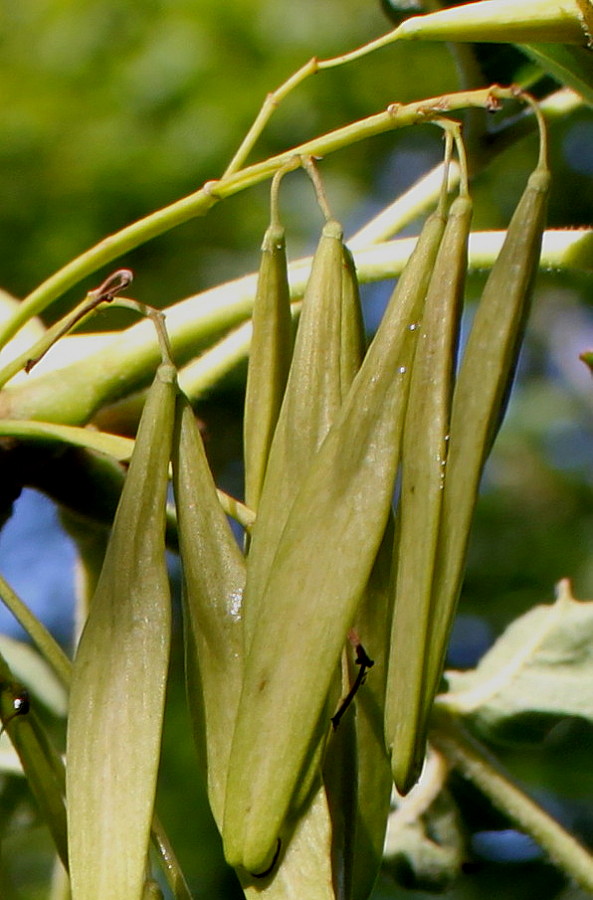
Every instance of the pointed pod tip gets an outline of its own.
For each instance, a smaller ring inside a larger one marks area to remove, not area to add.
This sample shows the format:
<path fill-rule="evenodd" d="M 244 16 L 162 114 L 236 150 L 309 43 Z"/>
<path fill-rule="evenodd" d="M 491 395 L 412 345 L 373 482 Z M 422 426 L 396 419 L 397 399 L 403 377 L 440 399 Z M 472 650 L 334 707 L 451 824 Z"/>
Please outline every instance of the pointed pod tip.
<path fill-rule="evenodd" d="M 415 760 L 410 764 L 402 766 L 396 758 L 392 756 L 392 772 L 395 787 L 400 796 L 405 797 L 418 783 L 421 776 L 424 763 L 424 756 L 419 760 Z"/>

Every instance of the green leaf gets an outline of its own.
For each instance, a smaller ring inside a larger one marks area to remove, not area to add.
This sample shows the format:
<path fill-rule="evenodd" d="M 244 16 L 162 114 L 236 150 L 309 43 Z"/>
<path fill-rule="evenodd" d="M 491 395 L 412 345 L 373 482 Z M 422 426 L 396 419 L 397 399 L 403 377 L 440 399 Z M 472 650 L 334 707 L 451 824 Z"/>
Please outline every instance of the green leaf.
<path fill-rule="evenodd" d="M 474 670 L 467 672 L 448 671 L 446 675 L 449 691 L 438 700 L 453 712 L 469 716 L 481 728 L 490 732 L 505 732 L 513 718 L 527 714 L 551 717 L 579 716 L 593 722 L 593 602 L 579 602 L 572 598 L 569 581 L 563 580 L 558 586 L 555 604 L 537 606 L 511 623 Z"/>
<path fill-rule="evenodd" d="M 553 43 L 539 43 L 537 44 L 519 44 L 521 50 L 534 60 L 549 74 L 562 84 L 572 88 L 580 94 L 589 105 L 593 105 L 593 52 L 589 48 Z"/>

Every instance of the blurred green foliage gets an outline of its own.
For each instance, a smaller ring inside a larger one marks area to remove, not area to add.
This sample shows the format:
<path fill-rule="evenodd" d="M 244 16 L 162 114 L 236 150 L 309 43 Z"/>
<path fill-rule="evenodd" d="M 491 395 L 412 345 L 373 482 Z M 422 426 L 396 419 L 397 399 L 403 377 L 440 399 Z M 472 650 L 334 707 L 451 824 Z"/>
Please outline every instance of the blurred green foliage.
<path fill-rule="evenodd" d="M 115 0 L 0 0 L 0 235 L 0 286 L 21 297 L 51 272 L 107 234 L 193 190 L 222 173 L 266 95 L 313 55 L 325 57 L 346 51 L 389 29 L 378 0 Z M 593 597 L 593 490 L 591 471 L 593 387 L 576 354 L 593 346 L 593 321 L 588 306 L 593 281 L 587 276 L 563 279 L 541 275 L 529 345 L 524 355 L 521 382 L 490 464 L 477 516 L 461 613 L 479 618 L 492 635 L 532 604 L 552 599 L 553 582 L 564 576 L 573 577 L 576 597 Z M 395 45 L 345 68 L 322 73 L 302 85 L 279 109 L 253 154 L 258 159 L 385 107 L 388 103 L 432 96 L 460 87 L 455 60 L 447 45 Z M 122 259 L 136 272 L 137 298 L 159 306 L 255 268 L 268 213 L 268 190 L 265 185 L 219 205 L 203 220 L 195 220 Z M 161 813 L 197 897 L 237 897 L 234 877 L 224 866 L 195 766 L 179 676 L 181 650 L 176 648 L 164 749 L 166 772 L 159 799 Z M 442 148 L 436 130 L 423 127 L 358 144 L 323 163 L 321 169 L 335 214 L 353 229 L 437 160 Z M 550 215 L 552 225 L 590 224 L 593 205 L 592 111 L 583 109 L 553 128 L 552 166 L 555 182 Z M 506 762 L 532 786 L 554 790 L 558 798 L 591 796 L 592 730 L 570 724 L 546 738 L 537 754 L 505 751 Z M 2 790 L 0 835 L 3 839 L 0 894 L 10 900 L 47 897 L 49 847 L 33 821 L 24 838 L 10 837 L 11 822 L 31 816 L 24 785 L 9 778 Z M 477 861 L 446 898 L 579 898 L 553 869 L 538 861 L 505 865 Z M 505 226 L 534 157 L 534 144 L 527 140 L 511 148 L 475 180 L 476 228 Z M 312 247 L 321 221 L 310 187 L 298 173 L 283 187 L 282 208 L 292 256 Z M 212 458 L 234 458 L 240 426 L 237 397 L 221 395 L 205 410 Z M 475 51 L 487 81 L 510 82 L 532 65 L 508 48 L 490 47 Z M 488 816 L 474 796 L 456 788 L 472 830 L 490 826 Z M 593 816 L 582 807 L 567 813 L 593 842 Z M 408 896 L 385 879 L 377 889 L 376 900 Z M 215 425 L 230 409 L 236 421 L 231 433 Z M 113 327 L 117 317 L 103 316 L 99 327 Z M 227 464 L 216 473 L 227 480 L 233 475 Z"/>
<path fill-rule="evenodd" d="M 265 0 L 127 2 L 50 0 L 19 4 L 1 0 L 5 26 L 0 37 L 0 73 L 2 109 L 0 256 L 5 260 L 1 283 L 19 297 L 52 271 L 108 233 L 189 192 L 222 173 L 266 95 L 312 55 L 329 56 L 350 49 L 385 29 L 386 22 L 379 8 L 365 0 L 288 3 Z M 380 109 L 390 102 L 434 94 L 455 87 L 455 76 L 445 47 L 434 47 L 426 76 L 413 48 L 381 53 L 371 66 L 358 62 L 347 79 L 337 70 L 310 80 L 277 114 L 256 152 L 261 157 Z M 196 221 L 136 252 L 128 262 L 136 269 L 144 299 L 162 303 L 253 268 L 267 213 L 267 188 L 233 200 L 233 209 L 216 210 L 205 223 Z M 349 215 L 377 176 L 376 148 L 360 146 L 330 166 L 336 187 L 331 192 L 342 216 Z M 300 199 L 303 184 L 288 200 L 291 217 L 302 240 L 318 217 L 313 198 Z M 391 142 L 383 142 L 379 158 L 391 150 Z"/>

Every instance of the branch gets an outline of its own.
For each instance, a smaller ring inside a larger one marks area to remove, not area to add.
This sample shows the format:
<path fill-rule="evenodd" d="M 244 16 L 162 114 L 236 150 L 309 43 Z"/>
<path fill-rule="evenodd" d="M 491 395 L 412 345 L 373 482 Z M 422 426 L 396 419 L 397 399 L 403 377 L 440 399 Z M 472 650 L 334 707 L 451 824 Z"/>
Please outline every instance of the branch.
<path fill-rule="evenodd" d="M 117 334 L 71 336 L 63 339 L 57 349 L 39 364 L 37 377 L 22 376 L 0 393 L 0 419 L 31 419 L 74 425 L 86 423 L 100 407 L 145 386 L 152 376 L 161 356 L 149 323 L 140 322 Z M 181 366 L 193 360 L 180 374 L 180 385 L 193 401 L 212 389 L 220 378 L 234 368 L 248 353 L 251 333 L 250 315 L 256 288 L 257 274 L 251 274 L 181 301 L 166 310 L 166 322 L 176 363 Z M 593 229 L 547 231 L 544 236 L 540 266 L 544 270 L 591 271 L 593 258 Z M 354 252 L 359 282 L 367 283 L 399 276 L 415 244 L 415 237 L 369 245 Z M 470 238 L 469 271 L 486 270 L 492 266 L 504 238 L 504 231 L 474 233 Z M 302 296 L 310 269 L 311 257 L 292 262 L 289 269 L 291 296 L 294 302 Z"/>
<path fill-rule="evenodd" d="M 46 309 L 53 301 L 93 272 L 138 246 L 197 216 L 205 214 L 218 200 L 224 199 L 268 179 L 298 156 L 313 156 L 322 157 L 362 140 L 392 130 L 429 121 L 436 116 L 470 107 L 490 109 L 497 107 L 501 98 L 513 95 L 498 88 L 488 88 L 472 91 L 463 91 L 404 105 L 392 104 L 385 111 L 347 125 L 216 181 L 206 182 L 202 188 L 182 199 L 127 226 L 115 234 L 109 236 L 59 270 L 25 298 L 15 313 L 0 329 L 0 347 L 4 346 L 26 321 Z"/>
<path fill-rule="evenodd" d="M 472 737 L 457 720 L 437 705 L 434 711 L 433 729 L 430 736 L 431 742 L 462 775 L 469 780 L 502 812 L 523 832 L 533 838 L 546 852 L 552 861 L 561 868 L 585 890 L 593 892 L 593 856 L 553 818 L 541 807 L 523 792 L 489 752 Z"/>

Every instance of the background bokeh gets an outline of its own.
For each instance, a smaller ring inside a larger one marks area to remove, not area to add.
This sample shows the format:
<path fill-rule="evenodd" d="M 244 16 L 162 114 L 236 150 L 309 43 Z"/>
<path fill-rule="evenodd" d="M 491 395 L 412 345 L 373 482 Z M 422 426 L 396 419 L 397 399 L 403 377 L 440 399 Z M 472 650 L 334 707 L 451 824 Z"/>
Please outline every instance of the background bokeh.
<path fill-rule="evenodd" d="M 324 57 L 347 51 L 390 27 L 378 0 L 128 0 L 26 0 L 0 0 L 0 286 L 19 298 L 72 257 L 125 224 L 188 193 L 222 172 L 266 95 L 311 56 Z M 570 576 L 577 598 L 593 597 L 592 383 L 577 354 L 593 346 L 592 277 L 542 272 L 519 383 L 485 477 L 450 665 L 470 667 L 510 620 L 535 603 L 551 601 L 556 580 Z M 258 159 L 396 102 L 433 96 L 460 86 L 455 59 L 447 45 L 393 45 L 344 69 L 325 72 L 306 82 L 279 109 L 253 154 Z M 265 185 L 216 206 L 206 219 L 197 219 L 131 253 L 120 262 L 135 270 L 137 299 L 163 306 L 211 285 L 254 270 L 268 214 L 268 191 Z M 159 807 L 197 898 L 239 897 L 233 875 L 226 870 L 198 777 L 183 701 L 179 636 L 174 651 Z M 59 527 L 56 511 L 39 495 L 25 491 L 0 539 L 0 571 L 67 644 L 72 626 L 74 551 Z M 469 850 L 465 876 L 445 894 L 449 899 L 581 897 L 472 790 L 453 784 L 465 815 Z M 424 127 L 379 137 L 336 154 L 320 167 L 334 213 L 350 232 L 438 161 L 442 145 L 436 130 Z M 552 730 L 540 744 L 523 749 L 497 748 L 506 763 L 567 825 L 593 844 L 593 730 L 584 722 L 568 722 Z M 28 900 L 48 896 L 49 842 L 30 808 L 25 787 L 17 777 L 0 777 L 1 897 Z M 593 205 L 593 115 L 584 107 L 553 126 L 552 139 L 553 193 L 549 218 L 553 226 L 590 224 Z M 219 482 L 239 493 L 242 380 L 240 374 L 203 402 L 197 410 L 207 426 L 208 447 Z M 476 227 L 505 227 L 535 155 L 534 141 L 520 141 L 475 179 Z M 315 246 L 321 219 L 309 185 L 298 173 L 283 186 L 282 212 L 294 258 Z M 486 46 L 476 49 L 485 84 L 526 77 L 532 68 L 513 48 Z M 409 896 L 385 875 L 377 890 L 377 900 Z M 390 288 L 382 285 L 364 294 L 375 310 Z M 19 636 L 7 614 L 0 619 L 1 631 Z M 101 328 L 118 327 L 118 315 L 110 313 L 101 320 Z M 474 277 L 469 296 L 477 297 L 483 280 Z M 553 87 L 546 79 L 534 87 L 544 94 Z M 48 310 L 54 318 L 72 296 Z"/>

